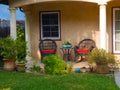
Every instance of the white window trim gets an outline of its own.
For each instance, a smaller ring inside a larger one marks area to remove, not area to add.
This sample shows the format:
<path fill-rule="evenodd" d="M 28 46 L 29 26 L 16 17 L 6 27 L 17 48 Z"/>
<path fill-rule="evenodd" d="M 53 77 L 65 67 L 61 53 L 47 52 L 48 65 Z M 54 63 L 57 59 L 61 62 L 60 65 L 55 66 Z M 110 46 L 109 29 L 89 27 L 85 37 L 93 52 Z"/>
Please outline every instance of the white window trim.
<path fill-rule="evenodd" d="M 115 48 L 115 12 L 116 10 L 120 10 L 120 8 L 113 8 L 113 53 L 120 53 L 120 51 L 116 51 Z"/>
<path fill-rule="evenodd" d="M 60 39 L 60 12 L 58 11 L 53 12 L 55 11 L 52 12 L 51 10 L 51 12 L 47 11 L 49 12 L 44 11 L 46 12 L 41 12 L 40 17 L 41 15 L 41 38 L 42 40 L 47 39 L 57 40 Z M 43 31 L 42 24 L 43 26 L 42 21 L 42 14 L 54 14 L 52 13 L 57 13 L 58 15 L 58 32 L 59 36 L 57 37 L 43 37 L 43 33 L 42 35 Z"/>

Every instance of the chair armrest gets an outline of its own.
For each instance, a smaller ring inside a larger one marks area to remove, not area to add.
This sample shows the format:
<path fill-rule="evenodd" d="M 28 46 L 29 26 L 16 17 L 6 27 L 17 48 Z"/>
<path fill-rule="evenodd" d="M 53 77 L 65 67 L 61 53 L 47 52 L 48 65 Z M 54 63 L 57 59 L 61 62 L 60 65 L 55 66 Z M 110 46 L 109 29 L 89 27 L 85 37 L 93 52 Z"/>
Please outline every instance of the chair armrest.
<path fill-rule="evenodd" d="M 79 50 L 79 46 L 75 45 L 77 46 L 74 46 L 74 47 L 75 52 L 78 48 Z"/>

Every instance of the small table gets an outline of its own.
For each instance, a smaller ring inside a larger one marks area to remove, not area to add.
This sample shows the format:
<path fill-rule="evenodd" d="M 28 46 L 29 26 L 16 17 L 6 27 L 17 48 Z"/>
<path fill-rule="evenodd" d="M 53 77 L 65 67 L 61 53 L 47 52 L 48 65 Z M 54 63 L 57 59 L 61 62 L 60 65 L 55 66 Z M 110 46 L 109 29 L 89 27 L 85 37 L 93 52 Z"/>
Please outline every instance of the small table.
<path fill-rule="evenodd" d="M 71 53 L 73 48 L 72 47 L 70 48 L 62 48 L 64 47 L 60 48 L 62 51 L 63 55 L 63 59 L 67 61 L 67 60 L 70 61 L 72 57 L 71 58 Z"/>

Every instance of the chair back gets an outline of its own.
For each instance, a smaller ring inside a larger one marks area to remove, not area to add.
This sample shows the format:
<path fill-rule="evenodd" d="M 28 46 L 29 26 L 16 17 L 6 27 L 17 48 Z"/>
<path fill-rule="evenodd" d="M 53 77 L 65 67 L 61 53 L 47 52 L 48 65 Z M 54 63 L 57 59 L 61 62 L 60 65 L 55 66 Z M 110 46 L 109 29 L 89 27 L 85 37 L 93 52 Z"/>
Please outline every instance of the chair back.
<path fill-rule="evenodd" d="M 92 51 L 92 49 L 96 47 L 95 41 L 91 39 L 85 39 L 81 41 L 80 41 L 78 45 L 79 49 L 89 49 L 87 50 Z"/>
<path fill-rule="evenodd" d="M 48 55 L 51 54 L 55 54 L 57 49 L 57 46 L 55 41 L 50 39 L 44 39 L 46 40 L 41 40 L 40 45 L 39 43 L 39 47 L 41 54 L 41 59 L 43 59 L 43 57 Z"/>

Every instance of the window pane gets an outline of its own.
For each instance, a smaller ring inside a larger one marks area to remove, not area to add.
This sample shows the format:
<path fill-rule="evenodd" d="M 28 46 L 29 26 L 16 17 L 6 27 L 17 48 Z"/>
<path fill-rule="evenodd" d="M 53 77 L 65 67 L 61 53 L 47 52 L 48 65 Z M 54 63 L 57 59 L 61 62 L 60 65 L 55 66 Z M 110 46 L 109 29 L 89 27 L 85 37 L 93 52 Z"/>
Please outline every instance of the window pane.
<path fill-rule="evenodd" d="M 58 26 L 51 26 L 51 31 L 54 32 L 58 32 Z"/>
<path fill-rule="evenodd" d="M 120 40 L 120 29 L 119 31 L 115 31 L 115 40 Z"/>
<path fill-rule="evenodd" d="M 43 14 L 42 17 L 42 24 L 45 25 L 49 25 L 50 23 L 50 19 L 49 15 L 45 14 Z"/>
<path fill-rule="evenodd" d="M 120 10 L 116 10 L 115 13 L 115 20 L 120 20 Z"/>
<path fill-rule="evenodd" d="M 43 32 L 45 32 L 50 31 L 50 26 L 43 26 Z"/>
<path fill-rule="evenodd" d="M 51 14 L 50 17 L 50 23 L 51 25 L 58 24 L 58 14 Z"/>
<path fill-rule="evenodd" d="M 58 32 L 52 32 L 51 35 L 52 33 L 52 37 L 58 37 L 59 36 Z"/>
<path fill-rule="evenodd" d="M 42 19 L 42 24 L 45 25 L 49 25 L 49 19 Z"/>
<path fill-rule="evenodd" d="M 50 37 L 50 32 L 43 32 L 43 37 Z"/>
<path fill-rule="evenodd" d="M 43 14 L 42 17 L 42 21 L 43 25 L 51 25 L 58 24 L 58 14 L 56 13 L 54 14 Z"/>
<path fill-rule="evenodd" d="M 115 30 L 120 30 L 120 21 L 116 21 L 115 24 Z"/>
<path fill-rule="evenodd" d="M 120 42 L 115 42 L 115 49 L 116 51 L 120 51 Z"/>

